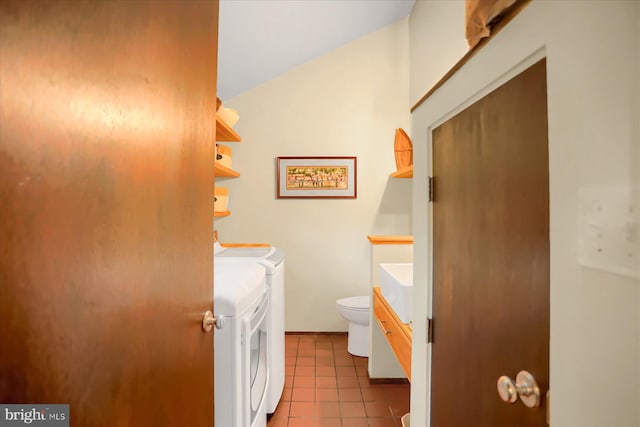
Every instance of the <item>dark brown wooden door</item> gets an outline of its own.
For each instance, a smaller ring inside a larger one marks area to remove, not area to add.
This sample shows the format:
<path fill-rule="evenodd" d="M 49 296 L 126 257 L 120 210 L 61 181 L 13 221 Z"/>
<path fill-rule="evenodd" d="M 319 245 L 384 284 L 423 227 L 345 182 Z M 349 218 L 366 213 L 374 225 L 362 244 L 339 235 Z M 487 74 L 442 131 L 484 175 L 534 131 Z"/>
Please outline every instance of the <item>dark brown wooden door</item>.
<path fill-rule="evenodd" d="M 213 426 L 213 334 L 201 331 L 202 312 L 212 309 L 212 198 L 215 127 L 218 1 L 61 1 L 3 0 L 0 4 L 0 375 L 0 403 L 69 403 L 72 426 Z"/>
<path fill-rule="evenodd" d="M 440 126 L 433 133 L 433 167 L 435 194 L 433 209 L 433 299 L 434 341 L 432 351 L 432 427 L 507 426 L 545 426 L 545 406 L 529 410 L 521 401 L 511 404 L 503 402 L 497 394 L 496 382 L 504 374 L 514 379 L 520 370 L 527 370 L 535 377 L 544 394 L 548 388 L 549 368 L 549 205 L 546 82 L 545 60 L 542 60 Z"/>

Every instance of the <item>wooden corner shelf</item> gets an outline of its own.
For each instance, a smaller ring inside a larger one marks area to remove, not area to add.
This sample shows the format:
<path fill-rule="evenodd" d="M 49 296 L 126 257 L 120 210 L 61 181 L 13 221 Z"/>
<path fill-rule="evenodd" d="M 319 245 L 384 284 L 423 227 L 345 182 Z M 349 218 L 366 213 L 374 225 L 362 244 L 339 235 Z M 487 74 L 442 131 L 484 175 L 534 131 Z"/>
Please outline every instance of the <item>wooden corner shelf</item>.
<path fill-rule="evenodd" d="M 215 168 L 215 176 L 218 177 L 240 177 L 240 173 L 224 166 L 219 164 L 217 162 L 214 164 Z"/>
<path fill-rule="evenodd" d="M 272 246 L 268 243 L 224 243 L 220 242 L 220 246 L 227 248 L 239 248 L 256 247 L 268 247 Z"/>
<path fill-rule="evenodd" d="M 241 137 L 229 125 L 216 114 L 216 142 L 241 142 Z M 240 173 L 228 167 L 222 165 L 215 161 L 214 162 L 214 172 L 215 177 L 222 177 L 233 178 L 240 177 Z M 214 218 L 220 218 L 229 216 L 232 213 L 228 210 L 220 211 L 214 211 Z M 214 193 L 215 191 L 215 181 L 214 183 Z"/>
<path fill-rule="evenodd" d="M 413 176 L 413 165 L 404 168 L 402 168 L 390 174 L 390 177 L 397 178 L 412 178 Z"/>
<path fill-rule="evenodd" d="M 368 235 L 367 237 L 372 245 L 380 245 L 403 244 L 413 244 L 414 242 L 413 236 L 407 235 Z"/>
<path fill-rule="evenodd" d="M 240 142 L 242 137 L 238 134 L 229 126 L 216 115 L 216 142 Z"/>

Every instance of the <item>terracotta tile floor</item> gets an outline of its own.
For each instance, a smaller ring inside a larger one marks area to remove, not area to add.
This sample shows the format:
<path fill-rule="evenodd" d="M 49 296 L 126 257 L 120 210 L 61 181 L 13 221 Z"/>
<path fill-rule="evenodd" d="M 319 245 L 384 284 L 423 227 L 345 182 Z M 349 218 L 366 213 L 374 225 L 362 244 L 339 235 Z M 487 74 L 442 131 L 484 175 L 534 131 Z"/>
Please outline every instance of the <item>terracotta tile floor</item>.
<path fill-rule="evenodd" d="M 285 335 L 285 346 L 286 381 L 282 399 L 273 415 L 268 422 L 269 427 L 401 427 L 400 417 L 409 411 L 409 402 L 410 388 L 409 384 L 369 384 L 367 373 L 367 359 L 350 355 L 347 351 L 347 335 L 310 335 Z"/>

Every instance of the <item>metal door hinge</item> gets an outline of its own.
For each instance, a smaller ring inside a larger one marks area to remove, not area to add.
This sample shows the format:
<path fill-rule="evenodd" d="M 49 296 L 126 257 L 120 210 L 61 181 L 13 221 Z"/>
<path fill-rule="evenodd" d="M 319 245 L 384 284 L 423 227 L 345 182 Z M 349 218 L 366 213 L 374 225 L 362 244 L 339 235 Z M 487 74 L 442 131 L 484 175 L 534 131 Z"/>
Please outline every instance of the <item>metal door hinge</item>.
<path fill-rule="evenodd" d="M 433 319 L 429 318 L 426 319 L 427 331 L 427 335 L 426 333 L 427 339 L 427 343 L 433 343 Z"/>
<path fill-rule="evenodd" d="M 545 401 L 546 407 L 546 421 L 547 425 L 550 425 L 550 390 L 547 390 L 546 395 L 546 403 Z"/>
<path fill-rule="evenodd" d="M 428 179 L 428 202 L 433 202 L 434 200 L 434 181 L 433 177 L 429 176 Z"/>

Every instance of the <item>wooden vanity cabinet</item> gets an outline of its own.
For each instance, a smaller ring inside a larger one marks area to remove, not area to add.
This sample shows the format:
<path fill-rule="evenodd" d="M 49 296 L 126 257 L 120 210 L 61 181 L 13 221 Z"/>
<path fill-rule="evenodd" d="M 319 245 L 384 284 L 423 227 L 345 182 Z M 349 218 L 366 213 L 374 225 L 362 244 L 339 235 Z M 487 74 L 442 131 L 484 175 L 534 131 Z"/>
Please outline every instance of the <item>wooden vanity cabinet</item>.
<path fill-rule="evenodd" d="M 373 288 L 373 297 L 374 317 L 406 375 L 411 382 L 411 360 L 412 332 L 410 326 L 401 322 L 401 321 L 382 295 L 379 287 Z"/>

